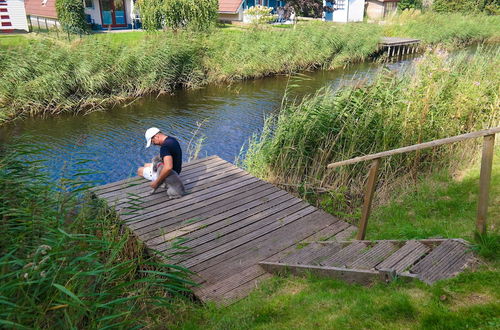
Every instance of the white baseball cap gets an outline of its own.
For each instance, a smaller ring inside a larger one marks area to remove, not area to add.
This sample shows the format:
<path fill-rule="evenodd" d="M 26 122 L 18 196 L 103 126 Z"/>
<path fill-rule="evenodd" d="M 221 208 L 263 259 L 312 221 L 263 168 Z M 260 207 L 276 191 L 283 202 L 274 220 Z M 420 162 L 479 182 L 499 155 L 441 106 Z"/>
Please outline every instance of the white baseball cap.
<path fill-rule="evenodd" d="M 147 148 L 151 145 L 151 141 L 152 137 L 156 135 L 156 134 L 160 132 L 160 130 L 159 129 L 155 127 L 150 127 L 152 128 L 147 129 L 145 133 L 145 137 L 147 142 L 146 147 Z"/>

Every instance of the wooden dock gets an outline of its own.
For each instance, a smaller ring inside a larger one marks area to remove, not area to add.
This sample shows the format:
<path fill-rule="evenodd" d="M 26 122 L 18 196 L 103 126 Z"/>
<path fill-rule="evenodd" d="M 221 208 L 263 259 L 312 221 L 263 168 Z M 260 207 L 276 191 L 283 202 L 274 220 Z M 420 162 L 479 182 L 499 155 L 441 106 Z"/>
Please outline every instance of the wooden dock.
<path fill-rule="evenodd" d="M 160 192 L 150 196 L 149 182 L 139 177 L 124 180 L 94 188 L 94 194 L 98 197 L 104 199 L 117 211 L 133 233 L 151 249 L 167 252 L 181 239 L 186 252 L 164 261 L 184 266 L 197 273 L 194 280 L 202 285 L 193 289 L 195 295 L 203 301 L 209 300 L 223 303 L 227 303 L 243 297 L 256 286 L 258 282 L 272 276 L 257 264 L 271 257 L 279 258 L 293 251 L 297 243 L 331 238 L 340 240 L 349 238 L 355 228 L 276 187 L 252 176 L 241 169 L 217 157 L 213 156 L 185 164 L 181 176 L 189 193 L 178 200 L 169 200 Z"/>
<path fill-rule="evenodd" d="M 429 283 L 439 279 L 454 276 L 474 262 L 466 241 L 458 240 L 383 241 L 348 241 L 356 228 L 320 210 L 276 187 L 215 156 L 186 163 L 181 174 L 188 193 L 180 199 L 170 200 L 160 191 L 151 196 L 149 181 L 136 177 L 93 188 L 94 195 L 107 201 L 108 205 L 116 210 L 125 224 L 148 248 L 168 254 L 180 244 L 185 248 L 184 253 L 170 255 L 164 262 L 185 266 L 197 274 L 192 278 L 200 285 L 192 289 L 200 300 L 227 304 L 246 296 L 261 281 L 276 273 L 289 271 L 295 274 L 313 273 L 342 279 L 352 282 L 367 283 L 377 279 L 386 280 L 396 276 L 420 279 Z"/>
<path fill-rule="evenodd" d="M 379 43 L 379 47 L 383 53 L 386 53 L 388 57 L 398 56 L 396 57 L 417 53 L 420 42 L 420 40 L 408 38 L 390 37 L 382 37 Z"/>

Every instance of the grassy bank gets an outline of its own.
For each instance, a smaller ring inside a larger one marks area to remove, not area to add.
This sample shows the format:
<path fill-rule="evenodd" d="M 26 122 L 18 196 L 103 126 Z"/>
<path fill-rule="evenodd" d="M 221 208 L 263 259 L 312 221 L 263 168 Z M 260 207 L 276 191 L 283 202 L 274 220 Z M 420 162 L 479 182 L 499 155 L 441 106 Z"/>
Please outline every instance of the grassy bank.
<path fill-rule="evenodd" d="M 333 213 L 355 209 L 361 199 L 369 163 L 361 163 L 332 170 L 326 170 L 329 163 L 368 154 L 473 131 L 498 125 L 500 119 L 498 91 L 500 76 L 495 69 L 500 63 L 500 51 L 479 49 L 473 57 L 464 53 L 448 58 L 444 52 L 429 53 L 412 71 L 402 75 L 395 75 L 390 72 L 383 72 L 370 83 L 357 83 L 353 86 L 334 91 L 329 89 L 322 90 L 298 103 L 285 103 L 278 116 L 269 119 L 261 135 L 256 136 L 251 142 L 242 166 L 255 175 L 289 188 Z M 380 169 L 378 196 L 384 196 L 384 189 L 396 181 L 408 180 L 433 168 L 440 168 L 460 164 L 473 156 L 475 148 L 480 141 L 474 141 L 395 156 L 384 160 Z"/>
<path fill-rule="evenodd" d="M 173 269 L 167 265 L 158 263 L 144 253 L 144 249 L 129 232 L 123 229 L 115 215 L 94 200 L 77 198 L 76 190 L 84 188 L 86 182 L 62 179 L 57 185 L 44 176 L 37 162 L 25 161 L 36 151 L 34 147 L 17 145 L 17 151 L 2 152 L 0 161 L 0 328 L 94 329 L 101 328 L 132 328 L 147 324 L 154 326 L 159 318 L 170 314 L 171 301 L 185 290 L 187 272 L 181 269 Z M 72 188 L 74 192 L 70 193 L 66 188 Z"/>
<path fill-rule="evenodd" d="M 219 28 L 208 34 L 159 32 L 150 34 L 138 32 L 94 35 L 68 42 L 62 35 L 59 39 L 40 35 L 35 37 L 26 36 L 29 40 L 9 39 L 0 36 L 0 68 L 2 75 L 0 82 L 0 123 L 23 116 L 52 115 L 69 111 L 76 113 L 100 109 L 114 102 L 151 93 L 169 92 L 179 87 L 186 88 L 198 87 L 208 83 L 230 82 L 234 80 L 256 78 L 279 73 L 292 73 L 302 70 L 321 68 L 331 68 L 365 59 L 376 50 L 379 37 L 383 35 L 406 35 L 424 39 L 424 45 L 434 43 L 459 44 L 499 37 L 500 17 L 467 16 L 455 15 L 451 20 L 448 15 L 427 14 L 423 15 L 407 15 L 394 22 L 384 26 L 373 24 L 331 24 L 323 22 L 304 22 L 293 28 L 268 27 L 263 29 Z"/>
<path fill-rule="evenodd" d="M 191 305 L 184 305 L 171 327 L 175 329 L 296 329 L 338 329 L 351 328 L 374 329 L 497 329 L 500 325 L 500 290 L 497 284 L 500 280 L 500 237 L 498 233 L 500 208 L 500 148 L 497 147 L 494 160 L 489 216 L 489 236 L 476 246 L 476 250 L 490 259 L 483 260 L 477 271 L 463 273 L 452 279 L 440 281 L 430 286 L 417 281 L 410 283 L 394 282 L 369 286 L 349 285 L 341 281 L 321 278 L 274 277 L 255 290 L 250 296 L 227 308 L 219 308 L 215 306 L 198 307 Z M 479 175 L 479 161 L 469 169 L 462 168 L 459 176 L 452 176 L 442 170 L 427 176 L 416 185 L 394 194 L 385 206 L 375 210 L 368 227 L 368 239 L 406 239 L 435 236 L 470 238 L 474 225 Z"/>

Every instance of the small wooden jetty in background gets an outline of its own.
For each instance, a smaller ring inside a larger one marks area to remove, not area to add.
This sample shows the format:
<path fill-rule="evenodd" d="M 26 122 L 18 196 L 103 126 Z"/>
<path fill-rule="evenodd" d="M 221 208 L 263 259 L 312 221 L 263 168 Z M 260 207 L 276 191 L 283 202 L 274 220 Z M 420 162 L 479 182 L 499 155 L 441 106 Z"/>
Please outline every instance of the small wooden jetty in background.
<path fill-rule="evenodd" d="M 400 56 L 412 54 L 417 53 L 420 42 L 420 40 L 408 38 L 390 37 L 382 37 L 379 43 L 379 47 L 383 53 L 387 54 L 388 57 Z"/>

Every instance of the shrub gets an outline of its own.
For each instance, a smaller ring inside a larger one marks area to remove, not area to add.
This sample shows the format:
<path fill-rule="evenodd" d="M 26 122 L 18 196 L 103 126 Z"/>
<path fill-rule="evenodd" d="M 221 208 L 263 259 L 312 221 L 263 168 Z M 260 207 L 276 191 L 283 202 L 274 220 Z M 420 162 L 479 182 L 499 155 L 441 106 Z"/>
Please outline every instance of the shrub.
<path fill-rule="evenodd" d="M 86 22 L 84 11 L 84 6 L 82 0 L 56 0 L 56 9 L 58 18 L 61 25 L 64 30 L 71 33 L 80 34 L 88 32 L 88 26 Z"/>
<path fill-rule="evenodd" d="M 479 12 L 483 12 L 494 15 L 499 14 L 500 10 L 500 3 L 496 0 L 434 0 L 432 7 L 433 10 L 437 12 L 459 12 L 465 14 L 475 13 Z"/>
<path fill-rule="evenodd" d="M 273 9 L 274 8 L 264 6 L 256 5 L 258 6 L 251 7 L 245 10 L 243 14 L 247 15 L 249 20 L 251 24 L 257 25 L 266 24 L 272 21 L 273 20 L 273 16 L 271 13 Z"/>
<path fill-rule="evenodd" d="M 139 0 L 138 5 L 142 19 L 144 28 L 149 31 L 164 28 L 170 28 L 174 30 L 189 28 L 198 31 L 205 31 L 215 26 L 218 16 L 218 0 Z"/>

